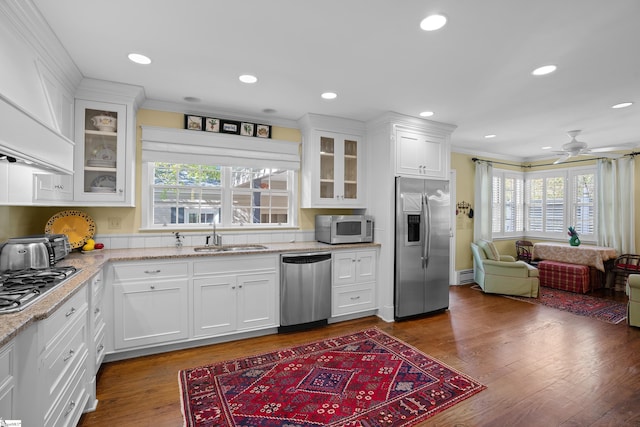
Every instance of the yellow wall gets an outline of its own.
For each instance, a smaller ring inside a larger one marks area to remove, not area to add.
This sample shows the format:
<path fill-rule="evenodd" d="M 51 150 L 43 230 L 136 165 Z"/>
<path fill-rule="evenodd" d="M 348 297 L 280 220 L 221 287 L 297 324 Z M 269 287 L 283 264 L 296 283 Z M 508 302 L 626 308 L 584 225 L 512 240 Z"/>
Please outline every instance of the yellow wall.
<path fill-rule="evenodd" d="M 97 234 L 128 234 L 145 233 L 139 230 L 141 223 L 141 125 L 183 129 L 184 125 L 184 113 L 177 113 L 142 109 L 137 112 L 136 141 L 136 208 L 104 207 L 18 207 L 0 206 L 0 242 L 12 237 L 43 233 L 46 223 L 50 217 L 59 212 L 68 209 L 77 209 L 87 213 L 95 221 Z M 342 214 L 349 214 L 353 211 L 349 209 L 299 209 L 299 225 L 302 230 L 315 229 L 315 215 L 323 213 Z M 272 135 L 273 139 L 301 142 L 301 135 L 298 129 L 273 126 Z M 120 218 L 121 229 L 109 229 L 108 220 L 113 217 Z"/>

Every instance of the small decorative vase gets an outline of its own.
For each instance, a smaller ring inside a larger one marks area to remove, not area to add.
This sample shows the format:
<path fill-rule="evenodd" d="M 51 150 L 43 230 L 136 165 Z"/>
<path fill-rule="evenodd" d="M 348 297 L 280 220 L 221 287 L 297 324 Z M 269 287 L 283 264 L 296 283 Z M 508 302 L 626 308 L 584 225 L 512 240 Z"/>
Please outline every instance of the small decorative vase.
<path fill-rule="evenodd" d="M 578 246 L 582 243 L 577 235 L 574 236 L 571 236 L 570 240 L 569 238 L 569 244 L 572 246 Z"/>

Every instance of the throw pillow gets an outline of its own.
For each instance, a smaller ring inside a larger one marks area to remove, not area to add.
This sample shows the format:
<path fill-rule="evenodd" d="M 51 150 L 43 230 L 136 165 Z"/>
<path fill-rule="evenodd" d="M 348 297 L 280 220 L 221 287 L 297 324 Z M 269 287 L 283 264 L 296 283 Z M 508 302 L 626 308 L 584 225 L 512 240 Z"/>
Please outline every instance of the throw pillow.
<path fill-rule="evenodd" d="M 493 260 L 499 261 L 500 260 L 500 256 L 495 246 L 492 242 L 482 239 L 483 240 L 479 240 L 478 244 L 483 250 L 484 251 L 487 258 Z"/>

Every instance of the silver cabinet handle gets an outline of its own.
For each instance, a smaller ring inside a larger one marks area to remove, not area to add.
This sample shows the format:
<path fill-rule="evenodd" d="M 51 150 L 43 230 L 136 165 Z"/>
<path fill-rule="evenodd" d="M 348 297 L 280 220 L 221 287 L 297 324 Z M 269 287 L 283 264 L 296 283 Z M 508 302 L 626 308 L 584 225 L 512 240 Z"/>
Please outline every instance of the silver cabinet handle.
<path fill-rule="evenodd" d="M 161 272 L 161 270 L 159 269 L 157 270 L 145 270 L 144 273 L 147 274 L 157 274 Z"/>
<path fill-rule="evenodd" d="M 75 352 L 73 349 L 70 349 L 67 355 L 63 358 L 63 362 L 67 362 L 70 358 L 72 358 Z"/>
<path fill-rule="evenodd" d="M 237 287 L 241 289 L 242 287 L 242 285 L 240 285 Z"/>
<path fill-rule="evenodd" d="M 70 311 L 68 311 L 65 315 L 65 317 L 68 317 L 72 315 L 76 312 L 76 310 L 73 306 Z"/>
<path fill-rule="evenodd" d="M 102 344 L 100 345 L 99 345 L 97 349 L 97 353 L 99 353 L 104 349 L 104 345 Z"/>
<path fill-rule="evenodd" d="M 355 296 L 357 297 L 352 297 L 349 299 L 353 300 L 357 300 L 360 299 L 360 296 Z"/>
<path fill-rule="evenodd" d="M 96 307 L 94 311 L 94 314 L 96 314 L 100 313 L 100 308 L 98 307 Z"/>
<path fill-rule="evenodd" d="M 69 404 L 69 408 L 67 410 L 64 414 L 64 418 L 65 417 L 74 409 L 76 404 L 75 401 L 72 400 Z"/>

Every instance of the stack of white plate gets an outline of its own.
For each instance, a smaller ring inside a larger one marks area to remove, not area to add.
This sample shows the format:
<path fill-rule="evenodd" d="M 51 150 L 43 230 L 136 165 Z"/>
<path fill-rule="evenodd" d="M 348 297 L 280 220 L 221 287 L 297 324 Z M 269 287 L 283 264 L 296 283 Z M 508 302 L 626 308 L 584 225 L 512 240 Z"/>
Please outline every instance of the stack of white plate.
<path fill-rule="evenodd" d="M 116 166 L 116 162 L 113 160 L 111 160 L 89 159 L 87 162 L 88 167 L 89 166 L 96 167 L 104 167 L 113 168 Z"/>
<path fill-rule="evenodd" d="M 113 193 L 115 192 L 115 188 L 103 187 L 91 187 L 91 192 L 108 193 Z"/>

